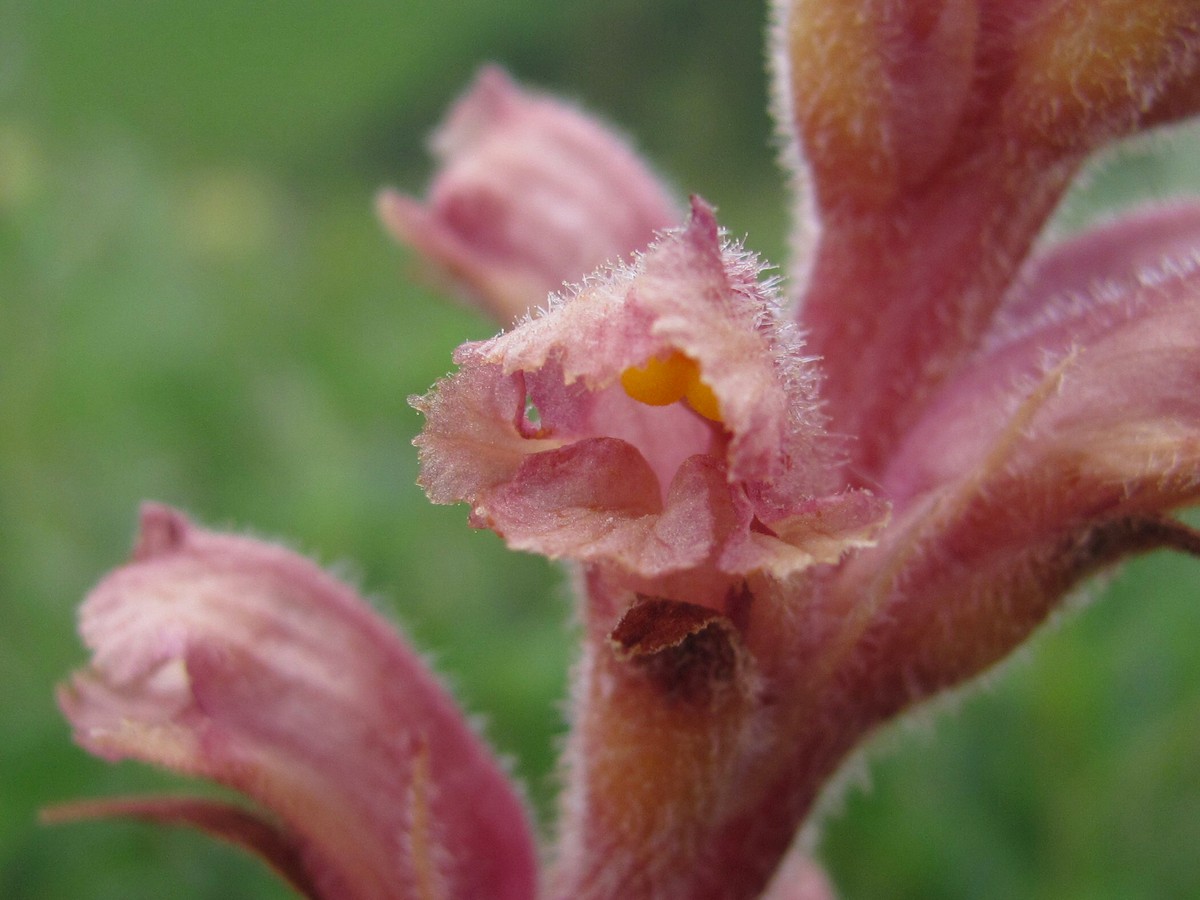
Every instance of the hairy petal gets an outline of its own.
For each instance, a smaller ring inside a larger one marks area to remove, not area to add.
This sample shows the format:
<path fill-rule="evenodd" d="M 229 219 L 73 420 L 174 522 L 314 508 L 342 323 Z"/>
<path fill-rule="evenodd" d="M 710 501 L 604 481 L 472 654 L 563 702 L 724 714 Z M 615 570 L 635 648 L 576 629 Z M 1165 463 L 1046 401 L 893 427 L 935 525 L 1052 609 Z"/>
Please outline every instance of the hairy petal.
<path fill-rule="evenodd" d="M 1113 139 L 1185 114 L 1200 106 L 1200 9 L 1186 0 L 1089 0 L 1002 2 L 995 0 L 928 0 L 899 4 L 868 0 L 846 4 L 798 0 L 779 4 L 776 63 L 781 126 L 796 141 L 791 157 L 817 220 L 818 231 L 801 294 L 801 319 L 811 331 L 810 347 L 824 358 L 831 428 L 858 437 L 851 456 L 852 472 L 866 484 L 879 476 L 889 455 L 937 388 L 974 351 L 1042 225 L 1083 158 Z"/>
<path fill-rule="evenodd" d="M 500 68 L 484 68 L 469 91 L 457 102 L 432 141 L 440 166 L 425 204 L 392 191 L 382 191 L 377 202 L 380 219 L 397 240 L 416 249 L 502 324 L 511 324 L 563 284 L 648 245 L 656 232 L 677 225 L 682 216 L 667 191 L 622 139 L 601 124 L 561 101 L 521 90 Z"/>
<path fill-rule="evenodd" d="M 1200 214 L 1194 206 L 1149 213 L 1079 239 L 1041 260 L 975 361 L 932 402 L 883 477 L 896 501 L 896 520 L 878 545 L 859 554 L 837 576 L 834 605 L 847 622 L 830 653 L 844 656 L 867 695 L 889 710 L 975 674 L 1017 646 L 1080 578 L 1127 555 L 1164 545 L 1194 551 L 1198 542 L 1188 530 L 1163 516 L 1200 498 L 1200 255 L 1165 237 L 1159 245 L 1169 254 L 1150 265 L 1157 223 L 1196 229 Z M 1069 277 L 1071 260 L 1087 260 L 1103 249 L 1109 254 L 1098 282 L 1087 279 L 1086 268 Z"/>
<path fill-rule="evenodd" d="M 1138 292 L 1176 278 L 1200 265 L 1200 202 L 1179 200 L 1123 214 L 1120 218 L 1051 247 L 1028 263 L 999 308 L 984 338 L 982 350 L 987 353 L 1004 345 L 1015 344 L 1037 331 L 1036 345 L 1059 352 L 1076 341 L 1082 332 L 1085 337 L 1108 324 L 1133 305 L 1129 302 Z"/>
<path fill-rule="evenodd" d="M 935 486 L 974 477 L 999 448 L 1013 443 L 1036 452 L 1066 446 L 1095 460 L 1107 458 L 1118 445 L 1135 453 L 1138 441 L 1150 459 L 1155 434 L 1177 433 L 1180 438 L 1195 427 L 1197 393 L 1192 378 L 1200 357 L 1200 204 L 1180 204 L 1143 211 L 1094 230 L 1056 248 L 1035 260 L 1002 306 L 978 356 L 938 396 L 891 463 L 883 484 L 898 504 Z M 1131 472 L 1112 476 L 1120 484 L 1137 473 Z"/>
<path fill-rule="evenodd" d="M 1200 12 L 1190 0 L 1097 0 L 1053 3 L 1029 3 L 1029 11 L 1017 25 L 1021 36 L 1014 44 L 1013 78 L 1004 113 L 1013 131 L 1052 146 L 1092 148 L 1099 142 L 1127 134 L 1146 124 L 1157 124 L 1197 112 L 1196 90 L 1200 83 Z"/>
<path fill-rule="evenodd" d="M 649 884 L 667 896 L 754 897 L 783 854 L 822 786 L 863 736 L 906 706 L 981 672 L 1020 644 L 1079 580 L 1126 555 L 1164 546 L 1200 554 L 1200 535 L 1165 517 L 1168 511 L 1200 497 L 1200 315 L 1198 266 L 1179 236 L 1191 217 L 1177 208 L 1150 213 L 1066 245 L 1033 266 L 964 375 L 942 389 L 883 476 L 882 491 L 897 498 L 893 520 L 876 539 L 831 567 L 815 567 L 786 580 L 759 573 L 717 607 L 752 665 L 761 701 L 737 728 L 757 733 L 752 753 L 715 757 L 712 745 L 690 745 L 665 728 L 662 740 L 628 733 L 659 713 L 623 703 L 649 703 L 654 694 L 636 695 L 593 624 L 576 697 L 578 726 L 568 755 L 571 790 L 563 814 L 565 833 L 558 877 L 643 890 Z M 734 785 L 737 803 L 696 808 L 689 791 L 664 777 L 634 779 L 642 754 L 713 780 L 715 798 Z M 594 570 L 588 580 L 590 619 L 620 636 L 630 614 Z M 594 831 L 622 844 L 591 855 L 568 838 Z M 645 836 L 682 821 L 688 839 L 670 848 Z M 1097 282 L 1071 266 L 1103 252 L 1107 264 Z M 620 777 L 619 787 L 600 791 L 591 787 Z M 716 758 L 723 767 L 716 773 L 702 768 Z"/>
<path fill-rule="evenodd" d="M 404 643 L 355 593 L 303 558 L 272 544 L 197 529 L 176 512 L 152 504 L 143 511 L 141 535 L 132 561 L 109 575 L 88 597 L 81 611 L 81 633 L 94 656 L 60 691 L 60 703 L 83 747 L 107 759 L 133 758 L 220 782 L 247 795 L 276 818 L 287 844 L 296 847 L 315 896 L 326 898 L 495 897 L 526 898 L 534 894 L 535 854 L 523 804 L 442 687 Z"/>

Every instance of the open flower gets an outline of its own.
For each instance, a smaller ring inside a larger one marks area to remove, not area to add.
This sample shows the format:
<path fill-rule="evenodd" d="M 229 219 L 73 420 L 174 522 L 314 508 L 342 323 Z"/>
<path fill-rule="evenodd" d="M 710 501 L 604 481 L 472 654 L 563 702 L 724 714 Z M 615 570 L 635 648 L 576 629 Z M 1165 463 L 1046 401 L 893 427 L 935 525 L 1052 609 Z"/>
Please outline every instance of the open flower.
<path fill-rule="evenodd" d="M 881 724 L 930 695 L 974 677 L 1018 646 L 1082 578 L 1130 554 L 1164 546 L 1200 555 L 1200 536 L 1170 516 L 1200 493 L 1200 203 L 1152 207 L 1032 256 L 1030 247 L 1085 156 L 1113 139 L 1190 114 L 1200 105 L 1200 11 L 1173 0 L 779 2 L 775 35 L 778 112 L 800 188 L 794 279 L 785 299 L 751 256 L 723 237 L 711 207 L 695 198 L 686 220 L 620 140 L 554 100 L 529 96 L 492 69 L 458 105 L 445 132 L 444 164 L 426 205 L 386 193 L 379 204 L 386 223 L 513 329 L 457 351 L 458 369 L 422 398 L 421 483 L 435 502 L 468 502 L 472 525 L 494 529 L 513 547 L 572 562 L 585 641 L 573 695 L 556 843 L 540 894 L 557 898 L 820 898 L 830 893 L 821 873 L 791 846 L 822 788 L 852 749 Z M 110 759 L 129 755 L 227 783 L 257 802 L 253 811 L 196 801 L 100 801 L 59 815 L 126 814 L 194 824 L 258 850 L 309 897 L 534 897 L 533 845 L 519 800 L 414 656 L 347 590 L 295 555 L 256 541 L 210 534 L 152 506 L 133 561 L 104 580 L 84 605 L 83 634 L 96 656 L 61 696 L 83 746 Z"/>
<path fill-rule="evenodd" d="M 659 596 L 717 605 L 731 586 L 752 572 L 769 571 L 779 578 L 817 562 L 834 562 L 846 548 L 864 543 L 882 520 L 882 509 L 862 492 L 837 493 L 831 445 L 820 424 L 813 362 L 802 356 L 798 336 L 751 257 L 721 240 L 712 210 L 696 199 L 687 227 L 663 236 L 631 265 L 588 281 L 567 298 L 555 298 L 545 313 L 490 341 L 463 346 L 456 359 L 462 370 L 416 403 L 429 419 L 421 438 L 422 482 L 434 502 L 470 501 L 473 521 L 500 532 L 512 547 L 590 563 L 606 563 Z"/>

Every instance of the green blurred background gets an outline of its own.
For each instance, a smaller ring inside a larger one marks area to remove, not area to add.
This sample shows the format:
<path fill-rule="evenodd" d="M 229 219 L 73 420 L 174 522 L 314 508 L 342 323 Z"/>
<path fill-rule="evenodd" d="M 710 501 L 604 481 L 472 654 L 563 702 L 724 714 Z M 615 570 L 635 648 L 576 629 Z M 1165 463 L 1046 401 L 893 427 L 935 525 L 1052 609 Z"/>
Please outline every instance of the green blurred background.
<path fill-rule="evenodd" d="M 0 12 L 0 898 L 239 898 L 288 896 L 258 864 L 194 834 L 118 823 L 39 828 L 35 810 L 58 800 L 182 786 L 174 779 L 134 765 L 107 766 L 75 749 L 52 704 L 53 685 L 84 658 L 74 633 L 74 606 L 98 576 L 126 555 L 139 501 L 150 497 L 182 506 L 203 522 L 280 536 L 328 563 L 341 563 L 438 663 L 546 812 L 567 666 L 572 658 L 569 603 L 560 573 L 539 559 L 507 554 L 492 536 L 468 530 L 463 508 L 431 508 L 414 485 L 417 418 L 404 401 L 447 371 L 452 347 L 493 328 L 418 284 L 413 262 L 388 243 L 371 216 L 372 193 L 385 182 L 419 192 L 430 172 L 422 140 L 481 61 L 502 61 L 520 78 L 577 99 L 629 132 L 670 181 L 719 205 L 723 223 L 773 260 L 784 260 L 786 212 L 765 112 L 761 3 L 408 0 L 398 2 L 3 2 Z M 1200 654 L 1200 564 L 1161 555 L 1130 566 L 1099 600 L 1041 639 L 976 695 L 887 734 L 822 831 L 821 850 L 846 898 L 1111 898 L 1200 896 Z M 1195 140 L 1155 140 L 1122 155 L 1093 178 L 1062 219 L 1071 228 L 1121 202 L 1197 185 Z"/>

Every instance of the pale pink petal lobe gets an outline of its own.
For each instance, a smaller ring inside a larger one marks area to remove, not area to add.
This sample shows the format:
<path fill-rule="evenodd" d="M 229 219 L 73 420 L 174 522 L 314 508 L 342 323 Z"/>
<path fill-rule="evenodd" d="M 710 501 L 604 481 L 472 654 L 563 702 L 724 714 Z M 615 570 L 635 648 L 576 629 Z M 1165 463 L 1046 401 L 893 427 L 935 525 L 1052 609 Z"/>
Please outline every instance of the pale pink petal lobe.
<path fill-rule="evenodd" d="M 274 815 L 287 842 L 298 848 L 308 877 L 320 898 L 530 898 L 534 894 L 535 854 L 524 805 L 443 688 L 393 630 L 352 591 L 312 563 L 286 549 L 259 541 L 202 530 L 165 507 L 147 506 L 133 562 L 114 571 L 91 592 L 81 611 L 81 633 L 94 658 L 60 690 L 60 702 L 82 746 L 107 759 L 135 758 L 224 784 L 240 791 Z"/>
<path fill-rule="evenodd" d="M 440 166 L 424 203 L 387 190 L 376 200 L 379 217 L 400 243 L 413 246 L 503 325 L 518 319 L 563 285 L 648 245 L 656 232 L 677 225 L 682 216 L 668 192 L 621 138 L 592 118 L 561 101 L 521 90 L 500 68 L 485 68 L 471 88 L 451 111 L 432 144 Z"/>

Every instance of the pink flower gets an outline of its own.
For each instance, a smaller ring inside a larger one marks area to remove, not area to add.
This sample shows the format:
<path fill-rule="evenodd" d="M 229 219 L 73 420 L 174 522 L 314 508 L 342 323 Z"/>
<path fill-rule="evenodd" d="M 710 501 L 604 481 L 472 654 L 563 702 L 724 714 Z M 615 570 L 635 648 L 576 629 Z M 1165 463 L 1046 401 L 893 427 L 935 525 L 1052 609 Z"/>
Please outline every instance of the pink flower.
<path fill-rule="evenodd" d="M 494 529 L 513 547 L 572 562 L 585 642 L 575 677 L 558 835 L 539 894 L 557 898 L 821 898 L 831 890 L 811 861 L 789 849 L 829 776 L 876 727 L 930 696 L 975 676 L 1019 646 L 1082 578 L 1130 554 L 1165 546 L 1200 555 L 1200 536 L 1170 516 L 1200 495 L 1200 203 L 1149 208 L 1033 256 L 1032 243 L 1081 161 L 1110 140 L 1193 113 L 1200 104 L 1200 10 L 1172 0 L 778 3 L 775 36 L 778 111 L 800 193 L 794 279 L 785 295 L 748 253 L 722 236 L 711 206 L 694 198 L 686 220 L 622 143 L 572 109 L 522 92 L 494 69 L 454 108 L 428 206 L 387 193 L 379 204 L 386 223 L 513 329 L 457 351 L 458 369 L 422 398 L 421 482 L 435 503 L 468 502 L 472 525 Z M 83 746 L 107 758 L 131 756 L 220 781 L 249 795 L 251 811 L 195 800 L 98 801 L 58 815 L 124 814 L 191 823 L 250 846 L 311 897 L 535 897 L 533 842 L 519 798 L 412 653 L 349 591 L 300 558 L 268 544 L 199 531 L 174 512 L 149 507 L 134 560 L 105 579 L 84 604 L 83 632 L 94 659 L 63 691 L 62 704 Z"/>

